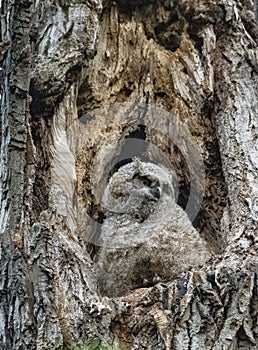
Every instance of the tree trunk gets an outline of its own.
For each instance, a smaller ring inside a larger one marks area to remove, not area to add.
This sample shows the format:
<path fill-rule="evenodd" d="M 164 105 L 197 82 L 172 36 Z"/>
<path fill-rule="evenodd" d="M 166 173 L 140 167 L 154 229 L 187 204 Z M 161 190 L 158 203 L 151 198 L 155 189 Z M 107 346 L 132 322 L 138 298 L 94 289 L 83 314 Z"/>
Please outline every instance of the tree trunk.
<path fill-rule="evenodd" d="M 156 1 L 134 0 L 128 1 L 74 0 L 2 0 L 0 4 L 1 18 L 1 157 L 0 226 L 1 230 L 0 265 L 0 349 L 214 349 L 257 349 L 258 335 L 257 260 L 258 181 L 258 97 L 257 0 L 195 0 Z M 135 156 L 156 163 L 160 163 L 173 169 L 178 204 L 186 211 L 194 226 L 209 245 L 213 257 L 203 266 L 191 268 L 169 282 L 160 281 L 152 286 L 143 286 L 117 298 L 101 295 L 93 272 L 103 216 L 101 197 L 110 175 Z"/>

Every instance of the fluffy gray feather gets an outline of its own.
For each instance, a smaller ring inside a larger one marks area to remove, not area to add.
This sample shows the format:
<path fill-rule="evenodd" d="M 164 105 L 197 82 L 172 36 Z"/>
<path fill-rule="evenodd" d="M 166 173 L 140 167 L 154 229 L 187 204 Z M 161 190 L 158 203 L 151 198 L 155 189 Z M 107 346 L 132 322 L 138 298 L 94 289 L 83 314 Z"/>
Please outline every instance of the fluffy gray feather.
<path fill-rule="evenodd" d="M 184 210 L 175 203 L 172 181 L 172 174 L 165 167 L 150 163 L 142 162 L 137 159 L 122 167 L 111 177 L 103 196 L 102 203 L 105 208 L 106 217 L 101 229 L 101 246 L 96 258 L 95 273 L 101 294 L 109 296 L 120 296 L 136 288 L 150 285 L 155 281 L 166 281 L 171 280 L 179 274 L 193 266 L 203 264 L 211 255 L 206 243 L 193 226 Z"/>

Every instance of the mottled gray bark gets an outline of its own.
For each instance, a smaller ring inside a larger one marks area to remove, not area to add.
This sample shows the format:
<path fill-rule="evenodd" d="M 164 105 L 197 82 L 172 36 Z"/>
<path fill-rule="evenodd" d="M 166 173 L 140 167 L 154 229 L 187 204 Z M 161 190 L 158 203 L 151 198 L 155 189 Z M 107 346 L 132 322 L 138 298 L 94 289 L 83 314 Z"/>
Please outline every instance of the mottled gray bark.
<path fill-rule="evenodd" d="M 258 340 L 257 259 L 257 231 L 258 209 L 257 172 L 258 51 L 257 47 L 258 27 L 255 18 L 256 2 L 242 0 L 185 0 L 148 2 L 143 0 L 127 1 L 74 0 L 69 2 L 58 0 L 26 0 L 18 1 L 1 0 L 1 57 L 2 61 L 0 223 L 1 234 L 0 287 L 0 349 L 214 349 L 256 349 Z M 210 246 L 214 256 L 205 266 L 189 270 L 167 283 L 158 283 L 151 287 L 139 288 L 119 298 L 110 298 L 100 295 L 94 277 L 94 255 L 102 214 L 100 199 L 109 173 L 126 158 L 132 157 L 129 139 L 141 140 L 134 155 L 148 154 L 152 161 L 171 162 L 175 170 L 178 188 L 178 202 L 194 220 L 193 224 Z M 200 175 L 200 162 L 196 145 L 205 171 L 205 180 L 190 175 Z M 194 217 L 200 204 L 198 216 Z"/>

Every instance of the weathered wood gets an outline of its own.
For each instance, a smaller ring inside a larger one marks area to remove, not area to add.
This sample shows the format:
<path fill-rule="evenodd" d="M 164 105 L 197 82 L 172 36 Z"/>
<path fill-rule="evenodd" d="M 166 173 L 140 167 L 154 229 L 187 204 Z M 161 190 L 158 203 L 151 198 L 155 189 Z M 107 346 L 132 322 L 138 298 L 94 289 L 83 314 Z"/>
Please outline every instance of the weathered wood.
<path fill-rule="evenodd" d="M 258 55 L 257 42 L 257 1 L 225 0 L 127 1 L 74 0 L 69 2 L 58 0 L 28 0 L 16 1 L 2 0 L 1 5 L 2 78 L 1 113 L 0 223 L 1 235 L 0 285 L 0 349 L 194 349 L 233 350 L 256 349 L 258 340 L 257 261 L 257 219 L 258 215 L 257 168 Z M 135 155 L 170 166 L 174 172 L 179 204 L 189 213 L 195 227 L 210 246 L 213 256 L 206 266 L 188 270 L 167 284 L 160 282 L 150 288 L 139 288 L 119 298 L 100 297 L 94 274 L 94 257 L 103 215 L 101 197 L 109 175 Z"/>

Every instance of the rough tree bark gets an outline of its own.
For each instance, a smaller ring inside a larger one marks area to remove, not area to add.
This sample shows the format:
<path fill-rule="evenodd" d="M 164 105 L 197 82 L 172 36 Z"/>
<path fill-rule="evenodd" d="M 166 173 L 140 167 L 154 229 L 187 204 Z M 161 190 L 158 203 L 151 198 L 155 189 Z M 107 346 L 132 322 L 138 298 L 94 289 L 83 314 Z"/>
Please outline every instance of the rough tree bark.
<path fill-rule="evenodd" d="M 119 0 L 115 1 L 87 0 L 1 0 L 1 169 L 0 216 L 1 239 L 0 282 L 0 349 L 231 349 L 256 349 L 258 340 L 257 256 L 258 194 L 258 117 L 258 27 L 255 18 L 257 3 L 250 0 L 177 0 L 171 1 Z M 167 130 L 177 130 L 175 120 L 188 129 L 200 152 L 205 171 L 204 194 L 200 209 L 193 223 L 202 236 L 208 241 L 214 255 L 206 266 L 187 271 L 168 283 L 160 283 L 148 288 L 140 288 L 118 299 L 100 296 L 91 271 L 94 264 L 94 238 L 101 221 L 101 212 L 98 199 L 105 183 L 100 181 L 112 167 L 129 157 L 124 148 L 125 141 L 131 138 L 145 141 L 137 148 L 137 152 L 148 152 L 154 161 L 162 158 L 161 154 L 173 164 L 178 180 L 178 202 L 186 211 L 191 185 L 199 186 L 191 176 L 191 163 L 183 142 L 171 146 Z"/>

